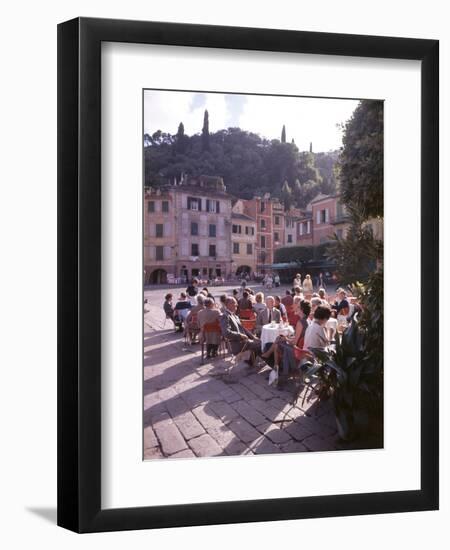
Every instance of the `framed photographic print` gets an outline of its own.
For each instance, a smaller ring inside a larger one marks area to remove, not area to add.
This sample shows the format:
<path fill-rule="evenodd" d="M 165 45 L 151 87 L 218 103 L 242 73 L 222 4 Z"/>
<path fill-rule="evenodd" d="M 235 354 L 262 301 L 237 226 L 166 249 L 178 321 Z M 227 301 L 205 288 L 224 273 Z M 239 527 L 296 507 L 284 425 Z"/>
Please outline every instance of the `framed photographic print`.
<path fill-rule="evenodd" d="M 58 525 L 79 532 L 87 532 L 427 510 L 438 508 L 438 310 L 425 319 L 421 312 L 430 289 L 438 288 L 438 41 L 430 40 L 148 22 L 78 18 L 58 26 Z"/>

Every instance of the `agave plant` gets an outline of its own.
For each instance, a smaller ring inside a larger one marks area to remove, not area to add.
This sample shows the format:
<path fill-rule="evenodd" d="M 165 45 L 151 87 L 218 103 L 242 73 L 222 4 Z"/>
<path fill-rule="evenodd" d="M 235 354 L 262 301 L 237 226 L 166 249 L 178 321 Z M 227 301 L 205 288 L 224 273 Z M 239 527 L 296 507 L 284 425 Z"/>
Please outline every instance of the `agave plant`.
<path fill-rule="evenodd" d="M 315 361 L 306 365 L 303 380 L 306 386 L 310 387 L 310 392 L 316 393 L 321 401 L 331 398 L 333 404 L 339 436 L 344 440 L 348 441 L 354 438 L 357 434 L 355 423 L 355 413 L 363 411 L 369 413 L 374 407 L 379 397 L 374 384 L 374 370 L 373 363 L 369 359 L 366 347 L 366 332 L 359 326 L 359 322 L 355 319 L 342 335 L 342 342 L 336 341 L 336 346 L 334 350 L 313 349 Z"/>

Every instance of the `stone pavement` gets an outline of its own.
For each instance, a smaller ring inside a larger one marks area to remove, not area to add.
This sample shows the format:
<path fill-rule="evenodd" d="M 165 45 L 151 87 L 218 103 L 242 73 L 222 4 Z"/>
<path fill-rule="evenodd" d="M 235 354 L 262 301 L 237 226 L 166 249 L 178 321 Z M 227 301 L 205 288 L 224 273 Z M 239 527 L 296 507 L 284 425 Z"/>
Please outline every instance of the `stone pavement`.
<path fill-rule="evenodd" d="M 269 367 L 255 368 L 244 363 L 236 365 L 227 373 L 231 356 L 207 360 L 201 365 L 200 344 L 185 347 L 183 336 L 174 332 L 172 323 L 168 321 L 164 324 L 164 315 L 162 309 L 163 297 L 167 290 L 146 290 L 145 296 L 148 300 L 144 317 L 144 459 L 169 457 L 173 458 L 206 457 L 226 455 L 244 455 L 293 452 L 338 450 L 343 448 L 337 437 L 334 416 L 326 404 L 319 405 L 313 400 L 305 403 L 302 393 L 294 407 L 292 403 L 293 389 L 280 390 L 268 385 Z M 222 292 L 215 288 L 213 293 L 218 295 Z M 175 289 L 173 294 L 177 296 L 179 289 Z"/>

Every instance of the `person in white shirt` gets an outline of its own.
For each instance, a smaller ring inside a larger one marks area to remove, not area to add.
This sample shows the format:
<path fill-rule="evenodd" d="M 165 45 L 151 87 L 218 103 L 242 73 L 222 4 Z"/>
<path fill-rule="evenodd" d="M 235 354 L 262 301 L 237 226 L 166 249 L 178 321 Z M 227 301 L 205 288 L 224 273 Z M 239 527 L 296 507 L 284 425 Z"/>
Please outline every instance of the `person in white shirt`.
<path fill-rule="evenodd" d="M 331 315 L 329 319 L 326 324 L 326 329 L 328 330 L 328 334 L 330 342 L 334 341 L 337 330 L 338 324 L 337 318 L 337 314 L 335 310 L 331 310 Z"/>
<path fill-rule="evenodd" d="M 330 308 L 326 306 L 320 305 L 314 310 L 314 317 L 312 322 L 306 329 L 303 348 L 310 349 L 316 348 L 325 349 L 329 344 L 328 330 L 326 328 L 327 323 L 330 318 L 331 312 Z"/>

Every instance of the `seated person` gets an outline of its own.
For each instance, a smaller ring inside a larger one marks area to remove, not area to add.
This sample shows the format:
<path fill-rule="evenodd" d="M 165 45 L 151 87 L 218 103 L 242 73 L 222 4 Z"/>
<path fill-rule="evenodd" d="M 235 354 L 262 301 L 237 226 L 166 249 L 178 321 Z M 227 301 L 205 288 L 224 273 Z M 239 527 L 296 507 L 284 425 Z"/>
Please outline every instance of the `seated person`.
<path fill-rule="evenodd" d="M 178 317 L 183 323 L 186 317 L 190 310 L 192 306 L 190 301 L 187 297 L 186 293 L 181 292 L 178 300 L 175 306 L 174 315 Z M 181 324 L 178 331 L 182 331 Z"/>
<path fill-rule="evenodd" d="M 342 315 L 343 316 L 348 316 L 350 311 L 350 306 L 349 302 L 346 297 L 346 293 L 344 289 L 340 288 L 337 291 L 337 299 L 332 307 L 337 311 L 338 316 Z"/>
<path fill-rule="evenodd" d="M 261 357 L 271 364 L 271 356 L 274 356 L 273 362 L 276 368 L 282 363 L 283 367 L 283 374 L 286 378 L 290 369 L 294 369 L 298 362 L 305 354 L 301 351 L 303 348 L 305 334 L 308 327 L 307 319 L 311 310 L 311 304 L 307 301 L 303 301 L 296 304 L 296 312 L 298 317 L 298 321 L 296 325 L 294 335 L 290 337 L 283 336 L 279 336 L 276 342 L 271 345 L 269 349 L 263 353 Z"/>
<path fill-rule="evenodd" d="M 201 330 L 198 324 L 198 313 L 204 309 L 204 303 L 205 297 L 201 293 L 196 296 L 197 305 L 191 308 L 185 318 L 185 328 L 187 331 L 192 330 L 197 331 Z M 194 333 L 193 343 L 195 339 L 195 333 Z"/>
<path fill-rule="evenodd" d="M 225 301 L 226 303 L 227 296 L 226 294 L 222 294 L 221 296 L 220 294 L 219 304 L 219 308 L 221 313 L 225 313 L 224 312 L 226 308 Z"/>
<path fill-rule="evenodd" d="M 171 293 L 167 293 L 169 294 L 166 294 L 165 299 L 163 306 L 164 311 L 167 318 L 172 320 L 177 330 L 181 330 L 181 324 L 182 324 L 178 316 L 175 315 L 175 311 L 172 304 L 173 296 Z"/>
<path fill-rule="evenodd" d="M 266 308 L 261 310 L 257 315 L 256 324 L 256 331 L 259 335 L 263 326 L 272 322 L 279 323 L 281 319 L 281 315 L 279 310 L 275 309 L 275 299 L 271 296 L 266 297 Z"/>
<path fill-rule="evenodd" d="M 287 322 L 287 311 L 285 306 L 282 302 L 280 296 L 275 296 L 275 308 L 280 311 L 281 318 L 283 322 Z"/>
<path fill-rule="evenodd" d="M 190 297 L 190 299 L 194 298 L 197 295 L 198 291 L 198 279 L 194 278 L 192 281 L 192 283 L 188 286 L 186 290 L 186 294 Z"/>
<path fill-rule="evenodd" d="M 252 303 L 250 299 L 249 300 L 249 295 L 248 291 L 244 290 L 242 297 L 238 301 L 238 313 L 243 310 L 252 310 Z"/>
<path fill-rule="evenodd" d="M 207 358 L 216 357 L 221 340 L 221 332 L 207 331 L 203 332 L 205 325 L 211 325 L 215 323 L 219 323 L 221 315 L 214 302 L 211 298 L 206 298 L 204 301 L 204 308 L 198 312 L 198 323 L 201 331 L 200 336 L 201 339 L 206 345 Z"/>
<path fill-rule="evenodd" d="M 214 302 L 214 297 L 210 292 L 207 287 L 205 287 L 202 289 L 202 293 L 207 297 L 213 300 Z"/>
<path fill-rule="evenodd" d="M 253 305 L 253 311 L 258 315 L 260 311 L 266 309 L 266 306 L 264 302 L 264 295 L 262 292 L 258 292 L 255 296 L 255 302 Z"/>
<path fill-rule="evenodd" d="M 286 292 L 285 296 L 281 299 L 281 303 L 287 308 L 289 308 L 293 307 L 293 297 L 290 291 L 288 290 L 286 290 Z"/>
<path fill-rule="evenodd" d="M 313 320 L 306 330 L 304 340 L 304 349 L 311 349 L 315 348 L 324 349 L 329 345 L 329 340 L 328 333 L 326 326 L 331 314 L 331 310 L 328 306 L 319 305 L 315 310 Z"/>
<path fill-rule="evenodd" d="M 236 313 L 237 307 L 237 302 L 235 298 L 228 296 L 225 303 L 226 307 L 224 314 L 220 318 L 220 322 L 222 334 L 229 342 L 231 349 L 233 355 L 237 355 L 242 351 L 247 350 L 251 351 L 252 356 L 251 360 L 247 361 L 249 364 L 253 364 L 256 355 L 261 355 L 261 343 L 259 339 L 254 336 L 251 332 L 245 329 Z"/>

